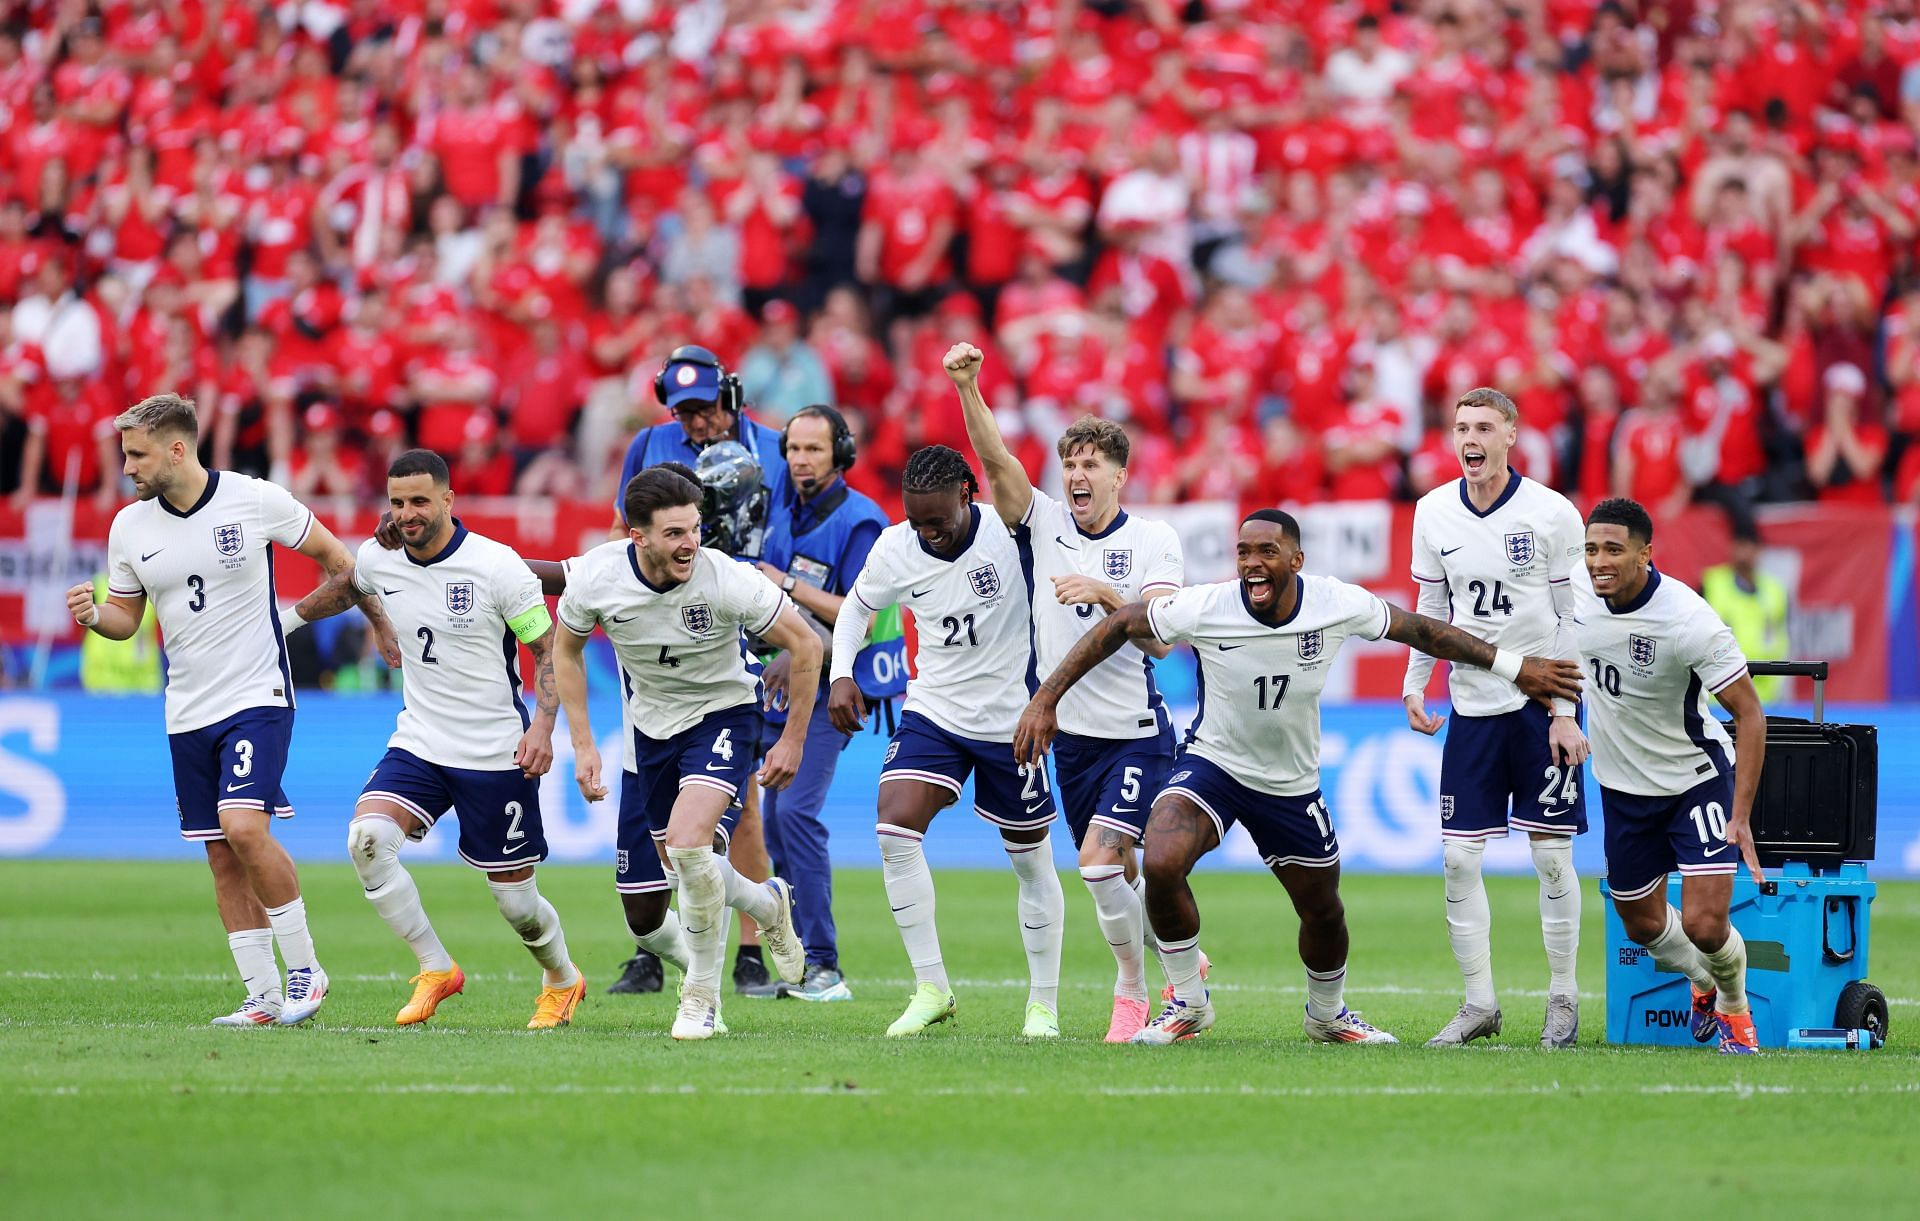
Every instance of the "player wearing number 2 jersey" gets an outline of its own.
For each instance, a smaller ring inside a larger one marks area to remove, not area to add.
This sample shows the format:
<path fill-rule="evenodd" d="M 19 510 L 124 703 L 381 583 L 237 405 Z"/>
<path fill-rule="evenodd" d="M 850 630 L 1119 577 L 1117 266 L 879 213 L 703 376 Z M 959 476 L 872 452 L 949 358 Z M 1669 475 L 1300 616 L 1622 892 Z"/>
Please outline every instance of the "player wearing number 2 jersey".
<path fill-rule="evenodd" d="M 68 591 L 68 606 L 79 624 L 113 640 L 133 635 L 151 598 L 168 653 L 166 712 L 181 836 L 204 844 L 232 954 L 249 993 L 240 1009 L 215 1024 L 241 1026 L 305 1021 L 317 1011 L 327 992 L 327 976 L 316 961 L 294 865 L 267 829 L 273 816 L 294 813 L 281 787 L 294 716 L 294 697 L 284 635 L 289 628 L 276 609 L 273 578 L 275 545 L 298 550 L 334 573 L 351 568 L 351 555 L 310 512 L 276 484 L 203 468 L 196 457 L 198 430 L 194 404 L 173 394 L 145 399 L 116 419 L 128 474 L 140 500 L 117 513 L 109 534 L 108 602 L 95 606 L 91 581 Z M 387 660 L 394 661 L 392 631 L 376 601 L 367 608 Z M 276 940 L 287 969 L 284 993 L 273 953 Z"/>
<path fill-rule="evenodd" d="M 1028 1037 L 1055 1037 L 1064 898 L 1052 860 L 1048 829 L 1055 811 L 1044 762 L 1017 766 L 1009 743 L 1033 681 L 1030 555 L 1022 526 L 1010 531 L 993 512 L 973 502 L 978 486 L 963 456 L 948 447 L 931 445 L 912 454 L 903 474 L 905 521 L 883 529 L 835 623 L 829 713 L 843 733 L 857 730 L 867 710 L 853 675 L 853 663 L 876 611 L 898 603 L 912 611 L 919 625 L 915 675 L 908 683 L 902 718 L 885 755 L 876 802 L 886 893 L 916 977 L 916 988 L 905 1012 L 887 1029 L 890 1036 L 915 1035 L 953 1015 L 955 1005 L 934 922 L 934 889 L 921 844 L 934 816 L 958 798 L 970 774 L 975 784 L 975 813 L 997 827 L 1019 881 L 1019 911 L 1031 982 L 1024 1029 Z"/>
<path fill-rule="evenodd" d="M 1058 444 L 1066 504 L 1038 491 L 1006 446 L 976 383 L 984 356 L 964 342 L 948 351 L 945 368 L 958 389 L 968 433 L 993 492 L 993 507 L 1005 523 L 1024 529 L 1034 577 L 1032 608 L 1038 669 L 1049 673 L 1099 620 L 1137 599 L 1166 597 L 1184 582 L 1180 538 L 1167 523 L 1131 517 L 1118 505 L 1130 451 L 1126 433 L 1116 424 L 1087 416 L 1070 427 Z M 1165 645 L 1126 643 L 1063 698 L 1053 752 L 1061 799 L 1101 931 L 1116 960 L 1117 974 L 1107 1042 L 1128 1042 L 1149 1017 L 1144 970 L 1146 928 L 1136 849 L 1145 825 L 1147 807 L 1167 777 L 1174 752 L 1171 727 L 1154 680 L 1153 661 L 1168 649 Z"/>
<path fill-rule="evenodd" d="M 1453 714 L 1445 736 L 1439 789 L 1448 935 L 1465 984 L 1464 1004 L 1428 1046 L 1455 1046 L 1500 1032 L 1502 1021 L 1490 968 L 1490 911 L 1480 869 L 1487 841 L 1506 836 L 1509 826 L 1527 833 L 1539 882 L 1539 911 L 1551 975 L 1541 1045 L 1550 1048 L 1574 1045 L 1578 1029 L 1577 955 L 1581 897 L 1572 859 L 1572 837 L 1587 828 L 1579 768 L 1587 751 L 1571 700 L 1542 707 L 1490 673 L 1455 667 L 1448 680 Z M 1517 436 L 1517 411 L 1508 396 L 1486 387 L 1465 393 L 1454 406 L 1453 443 L 1464 476 L 1429 492 L 1415 507 L 1411 572 L 1419 587 L 1419 613 L 1453 622 L 1500 648 L 1566 658 L 1572 657 L 1572 595 L 1568 582 L 1581 550 L 1583 527 L 1576 509 L 1560 494 L 1509 469 L 1506 457 Z M 1428 715 L 1423 700 L 1434 662 L 1417 651 L 1410 657 L 1403 690 L 1410 727 L 1432 735 L 1447 718 Z"/>
<path fill-rule="evenodd" d="M 1056 705 L 1064 692 L 1127 639 L 1190 644 L 1201 659 L 1201 703 L 1172 776 L 1153 804 L 1146 841 L 1147 906 L 1173 992 L 1164 1010 L 1132 1041 L 1160 1046 L 1202 1032 L 1215 1022 L 1209 994 L 1202 983 L 1197 943 L 1199 912 L 1186 878 L 1199 858 L 1220 843 L 1233 822 L 1243 822 L 1263 858 L 1288 891 L 1301 921 L 1299 946 L 1307 974 L 1306 1033 L 1318 1042 L 1396 1042 L 1348 1010 L 1342 1001 L 1348 938 L 1338 886 L 1338 841 L 1319 786 L 1319 696 L 1340 646 L 1349 637 L 1395 640 L 1448 660 L 1490 669 L 1535 698 L 1578 695 L 1578 669 L 1571 663 L 1500 651 L 1452 626 L 1393 608 L 1364 589 L 1327 577 L 1303 577 L 1298 525 L 1279 510 L 1259 510 L 1243 521 L 1236 546 L 1240 581 L 1189 587 L 1163 600 L 1129 605 L 1090 631 L 1043 684 L 1021 719 L 1014 754 L 1036 760 L 1054 737 Z"/>
<path fill-rule="evenodd" d="M 459 821 L 459 856 L 486 874 L 497 908 L 543 969 L 543 985 L 529 1029 L 567 1025 L 585 992 L 586 982 L 570 960 L 559 916 L 537 889 L 533 867 L 546 856 L 537 780 L 552 764 L 551 738 L 558 706 L 552 670 L 553 623 L 537 580 L 511 548 L 469 531 L 454 515 L 448 466 L 431 450 L 401 453 L 388 471 L 389 504 L 403 547 L 390 552 L 373 539 L 361 545 L 352 573 L 338 575 L 295 607 L 306 621 L 344 611 L 358 593 L 382 597 L 403 643 L 405 700 L 388 747 L 359 796 L 348 832 L 349 854 L 370 904 L 419 959 L 414 992 L 395 1020 L 401 1026 L 427 1021 L 443 1000 L 463 990 L 465 977 L 438 937 L 398 853 L 405 842 L 422 840 L 450 806 Z M 536 666 L 537 715 L 528 716 L 518 664 L 520 643 L 527 644 Z"/>
<path fill-rule="evenodd" d="M 1595 506 L 1587 521 L 1584 570 L 1576 580 L 1576 644 L 1586 660 L 1595 774 L 1603 803 L 1609 890 L 1629 937 L 1650 950 L 1661 967 L 1688 975 L 1693 987 L 1692 1033 L 1701 1043 L 1717 1040 L 1722 1054 L 1752 1054 L 1758 1043 L 1745 992 L 1746 949 L 1729 916 L 1733 879 L 1740 859 L 1762 878 L 1749 824 L 1766 747 L 1766 717 L 1733 634 L 1699 594 L 1652 568 L 1652 521 L 1640 504 L 1612 499 Z M 1738 756 L 1722 725 L 1707 709 L 1709 692 L 1735 716 Z M 1676 866 L 1683 878 L 1682 911 L 1674 911 L 1666 895 L 1667 876 Z"/>
<path fill-rule="evenodd" d="M 793 929 L 791 888 L 777 877 L 761 885 L 743 880 L 714 849 L 725 819 L 753 775 L 762 716 L 759 684 L 744 647 L 743 631 L 793 653 L 791 718 L 757 779 L 771 789 L 789 783 L 800 759 L 818 678 L 821 644 L 783 593 L 756 569 L 699 545 L 701 489 L 685 470 L 660 465 L 632 477 L 623 500 L 630 538 L 601 545 L 570 563 L 560 609 L 556 676 L 575 751 L 577 784 L 589 802 L 606 797 L 587 707 L 583 646 L 597 625 L 611 642 L 622 676 L 630 738 L 620 800 L 616 881 L 630 929 L 642 946 L 685 971 L 673 1038 L 698 1041 L 719 1033 L 719 976 L 727 931 L 724 908 L 733 907 L 757 921 L 783 981 L 801 982 L 805 951 Z M 669 884 L 663 865 L 675 870 L 682 908 L 677 921 L 667 907 Z"/>

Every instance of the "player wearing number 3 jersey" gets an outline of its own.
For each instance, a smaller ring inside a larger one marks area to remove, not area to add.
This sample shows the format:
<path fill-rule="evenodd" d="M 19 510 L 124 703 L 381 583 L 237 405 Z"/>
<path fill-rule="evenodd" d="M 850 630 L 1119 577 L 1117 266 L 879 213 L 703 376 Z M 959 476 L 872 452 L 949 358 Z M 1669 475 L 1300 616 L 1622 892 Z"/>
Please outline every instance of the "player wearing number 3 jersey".
<path fill-rule="evenodd" d="M 1752 1054 L 1758 1046 L 1745 991 L 1746 949 L 1728 914 L 1737 863 L 1744 858 L 1757 882 L 1762 877 L 1749 824 L 1766 748 L 1766 719 L 1735 636 L 1699 594 L 1653 568 L 1653 523 L 1643 507 L 1626 499 L 1597 504 L 1587 520 L 1584 570 L 1576 575 L 1576 642 L 1586 662 L 1595 774 L 1602 791 L 1609 890 L 1629 937 L 1650 950 L 1663 968 L 1688 975 L 1693 987 L 1692 1033 L 1701 1043 L 1717 1040 L 1722 1054 Z M 1721 722 L 1708 711 L 1709 692 L 1733 714 L 1739 745 L 1737 756 Z M 1682 912 L 1667 901 L 1667 876 L 1676 867 L 1683 878 Z"/>
<path fill-rule="evenodd" d="M 1348 938 L 1339 890 L 1338 841 L 1319 786 L 1320 695 L 1339 649 L 1346 638 L 1391 639 L 1448 660 L 1491 670 L 1533 698 L 1577 697 L 1579 671 L 1572 663 L 1500 651 L 1448 624 L 1399 610 L 1359 587 L 1327 577 L 1303 577 L 1299 527 L 1286 512 L 1261 509 L 1243 521 L 1236 546 L 1240 581 L 1188 587 L 1162 600 L 1128 605 L 1090 631 L 1044 683 L 1020 720 L 1015 757 L 1036 760 L 1055 736 L 1055 707 L 1063 693 L 1126 640 L 1191 644 L 1201 661 L 1201 704 L 1168 783 L 1153 804 L 1145 842 L 1146 904 L 1173 993 L 1164 1010 L 1132 1041 L 1160 1046 L 1199 1033 L 1214 1024 L 1214 1012 L 1201 978 L 1198 946 L 1199 912 L 1186 878 L 1200 857 L 1221 843 L 1232 823 L 1243 822 L 1263 858 L 1288 891 L 1301 922 L 1299 945 L 1307 976 L 1306 1033 L 1318 1042 L 1396 1042 L 1348 1010 L 1342 1001 Z"/>
<path fill-rule="evenodd" d="M 898 603 L 912 611 L 919 627 L 914 677 L 908 683 L 902 718 L 884 757 L 877 801 L 879 842 L 888 899 L 914 971 L 917 987 L 904 1013 L 887 1029 L 890 1036 L 915 1035 L 952 1015 L 955 1005 L 934 922 L 934 889 L 921 844 L 934 815 L 959 798 L 969 775 L 975 782 L 975 814 L 997 826 L 1019 882 L 1019 912 L 1031 983 L 1024 1032 L 1029 1038 L 1058 1036 L 1057 1000 L 1064 899 L 1052 858 L 1048 828 L 1056 812 L 1044 762 L 1017 766 L 1010 744 L 1033 680 L 1030 554 L 1021 526 L 1010 531 L 991 510 L 974 503 L 978 483 L 963 456 L 948 447 L 931 445 L 912 454 L 903 476 L 906 521 L 883 529 L 835 623 L 829 715 L 843 733 L 856 730 L 867 712 L 853 675 L 853 663 L 876 611 Z"/>
<path fill-rule="evenodd" d="M 806 953 L 792 926 L 792 892 L 782 878 L 756 884 L 740 878 L 721 854 L 728 819 L 753 775 L 762 718 L 760 685 L 743 641 L 744 632 L 793 653 L 790 720 L 757 779 L 771 789 L 784 788 L 798 769 L 818 679 L 822 645 L 783 592 L 755 568 L 701 545 L 700 487 L 686 467 L 667 464 L 643 470 L 628 482 L 624 502 L 629 539 L 605 543 L 570 562 L 559 612 L 556 677 L 575 752 L 577 784 L 589 802 L 605 798 L 600 759 L 588 715 L 583 647 L 596 625 L 610 640 L 620 669 L 630 733 L 620 795 L 616 880 L 630 932 L 647 949 L 686 972 L 672 1037 L 697 1041 L 721 1032 L 718 988 L 727 932 L 726 907 L 744 912 L 758 924 L 780 975 L 790 985 L 802 981 Z M 668 911 L 669 888 L 678 880 L 680 917 Z"/>

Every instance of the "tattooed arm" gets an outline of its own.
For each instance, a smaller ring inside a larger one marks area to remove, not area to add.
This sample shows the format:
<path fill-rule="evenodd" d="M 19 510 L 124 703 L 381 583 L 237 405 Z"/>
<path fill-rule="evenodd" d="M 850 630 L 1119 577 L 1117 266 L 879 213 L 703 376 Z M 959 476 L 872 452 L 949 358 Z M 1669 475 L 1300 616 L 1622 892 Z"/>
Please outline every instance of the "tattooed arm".
<path fill-rule="evenodd" d="M 1014 743 L 1015 761 L 1039 766 L 1057 730 L 1055 709 L 1059 699 L 1071 687 L 1131 638 L 1137 643 L 1158 643 L 1148 615 L 1148 602 L 1130 603 L 1099 622 L 1077 642 L 1056 670 L 1043 681 L 1019 720 Z"/>
<path fill-rule="evenodd" d="M 551 740 L 560 703 L 554 665 L 555 627 L 550 626 L 545 633 L 527 644 L 535 663 L 534 687 L 536 696 L 536 712 L 516 751 L 515 762 L 528 778 L 542 776 L 550 769 L 553 759 Z"/>
<path fill-rule="evenodd" d="M 1557 699 L 1578 700 L 1581 688 L 1581 672 L 1577 664 L 1566 660 L 1529 656 L 1515 662 L 1512 656 L 1452 625 L 1389 605 L 1389 619 L 1385 637 L 1437 658 L 1499 672 L 1531 698 L 1544 701 Z"/>

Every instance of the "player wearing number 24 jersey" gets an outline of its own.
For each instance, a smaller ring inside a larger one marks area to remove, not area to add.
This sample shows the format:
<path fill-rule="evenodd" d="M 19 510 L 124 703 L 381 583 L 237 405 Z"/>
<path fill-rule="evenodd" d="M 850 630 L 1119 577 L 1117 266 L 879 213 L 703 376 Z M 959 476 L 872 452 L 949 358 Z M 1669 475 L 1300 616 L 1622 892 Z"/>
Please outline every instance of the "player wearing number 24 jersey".
<path fill-rule="evenodd" d="M 1090 632 L 1043 684 L 1021 719 L 1014 753 L 1031 761 L 1044 751 L 1055 733 L 1055 707 L 1062 694 L 1126 639 L 1191 644 L 1200 658 L 1203 688 L 1198 712 L 1169 782 L 1154 802 L 1146 842 L 1147 905 L 1174 996 L 1134 1041 L 1159 1046 L 1202 1032 L 1215 1018 L 1201 975 L 1197 946 L 1199 912 L 1186 878 L 1199 858 L 1221 842 L 1232 823 L 1244 822 L 1259 852 L 1288 891 L 1301 921 L 1300 951 L 1307 974 L 1306 1032 L 1322 1042 L 1394 1042 L 1394 1038 L 1351 1013 L 1343 1003 L 1347 933 L 1338 890 L 1338 840 L 1319 787 L 1319 696 L 1337 651 L 1347 638 L 1392 639 L 1454 662 L 1491 669 L 1534 699 L 1578 695 L 1578 670 L 1572 663 L 1500 651 L 1457 628 L 1391 607 L 1366 590 L 1333 579 L 1303 576 L 1299 529 L 1290 514 L 1262 509 L 1243 521 L 1236 546 L 1240 581 L 1189 587 L 1163 600 L 1129 605 Z"/>
<path fill-rule="evenodd" d="M 1653 523 L 1643 507 L 1630 500 L 1607 500 L 1594 507 L 1587 521 L 1584 571 L 1576 582 L 1576 641 L 1587 665 L 1594 768 L 1603 803 L 1609 890 L 1628 934 L 1665 968 L 1686 974 L 1693 983 L 1693 1034 L 1702 1042 L 1717 1040 L 1723 1054 L 1750 1054 L 1758 1048 L 1745 991 L 1746 953 L 1743 940 L 1729 919 L 1733 875 L 1744 858 L 1757 882 L 1762 876 L 1749 824 L 1766 748 L 1766 717 L 1733 633 L 1697 593 L 1653 568 Z M 1706 705 L 1709 692 L 1734 715 L 1739 752 Z M 1667 874 L 1677 867 L 1683 878 L 1683 911 L 1674 911 L 1666 897 Z"/>

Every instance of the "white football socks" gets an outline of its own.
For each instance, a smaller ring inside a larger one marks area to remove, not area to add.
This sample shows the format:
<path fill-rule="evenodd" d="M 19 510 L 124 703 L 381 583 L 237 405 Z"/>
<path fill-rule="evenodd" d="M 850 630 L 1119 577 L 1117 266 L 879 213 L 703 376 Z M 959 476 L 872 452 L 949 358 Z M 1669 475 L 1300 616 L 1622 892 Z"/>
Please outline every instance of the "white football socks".
<path fill-rule="evenodd" d="M 488 884 L 499 910 L 543 969 L 543 985 L 549 988 L 571 987 L 579 975 L 570 960 L 560 920 L 551 903 L 538 893 L 535 879 L 531 877 L 517 882 L 500 882 L 489 877 Z"/>
<path fill-rule="evenodd" d="M 651 932 L 644 934 L 635 933 L 629 928 L 638 946 L 677 968 L 684 974 L 689 967 L 689 951 L 686 938 L 677 913 L 670 907 L 665 911 L 661 924 Z"/>
<path fill-rule="evenodd" d="M 1705 958 L 1685 933 L 1681 914 L 1669 904 L 1666 910 L 1666 923 L 1662 932 L 1646 945 L 1659 965 L 1687 976 L 1697 990 L 1704 993 L 1717 987 L 1717 981 L 1707 965 Z"/>
<path fill-rule="evenodd" d="M 1133 880 L 1130 885 L 1139 899 L 1142 916 L 1141 923 L 1143 947 L 1146 951 L 1157 955 L 1159 946 L 1150 921 L 1146 915 L 1146 885 L 1143 869 Z"/>
<path fill-rule="evenodd" d="M 1003 839 L 1003 844 L 1018 880 L 1018 911 L 1030 977 L 1029 1003 L 1041 1003 L 1058 1014 L 1058 987 L 1063 945 L 1065 901 L 1058 874 L 1054 865 L 1049 833 L 1044 835 L 1038 843 L 1024 844 Z"/>
<path fill-rule="evenodd" d="M 1747 952 L 1742 935 L 1729 923 L 1727 940 L 1717 951 L 1701 954 L 1705 964 L 1711 974 L 1718 991 L 1715 1007 L 1717 1011 L 1727 1014 L 1741 1014 L 1750 1011 L 1745 988 L 1747 965 Z"/>
<path fill-rule="evenodd" d="M 1200 955 L 1197 936 L 1178 942 L 1160 941 L 1159 953 L 1163 968 L 1177 1000 L 1190 1007 L 1198 1007 L 1207 1002 L 1208 994 L 1201 978 Z"/>
<path fill-rule="evenodd" d="M 765 884 L 752 881 L 739 874 L 726 858 L 716 858 L 724 881 L 726 905 L 746 915 L 761 926 L 774 922 L 778 912 L 778 901 Z"/>
<path fill-rule="evenodd" d="M 1465 1001 L 1470 1005 L 1489 1010 L 1497 1008 L 1490 961 L 1490 909 L 1482 875 L 1483 841 L 1447 839 L 1443 841 L 1443 866 L 1449 939 L 1465 985 Z"/>
<path fill-rule="evenodd" d="M 1550 969 L 1549 993 L 1553 995 L 1577 996 L 1576 969 L 1582 901 L 1578 877 L 1574 870 L 1572 840 L 1566 837 L 1531 841 L 1532 858 L 1539 880 L 1539 903 L 1543 941 Z"/>
<path fill-rule="evenodd" d="M 717 995 L 721 969 L 729 929 L 726 917 L 726 884 L 710 844 L 696 848 L 668 848 L 668 855 L 680 880 L 680 908 L 689 954 L 686 987 Z"/>
<path fill-rule="evenodd" d="M 1146 998 L 1144 974 L 1143 917 L 1141 896 L 1126 878 L 1124 865 L 1081 866 L 1080 872 L 1092 898 L 1098 923 L 1118 965 L 1114 995 L 1144 1002 Z"/>
<path fill-rule="evenodd" d="M 415 882 L 397 859 L 406 835 L 392 819 L 376 815 L 355 818 L 349 825 L 348 851 L 368 900 L 389 928 L 413 949 L 421 971 L 451 971 L 453 962 L 424 911 Z"/>
<path fill-rule="evenodd" d="M 1306 969 L 1307 991 L 1306 1013 L 1309 1018 L 1323 1022 L 1337 1018 L 1344 1007 L 1344 982 L 1346 971 L 1344 963 L 1340 967 L 1324 972 Z"/>
<path fill-rule="evenodd" d="M 281 975 L 274 955 L 272 930 L 268 928 L 229 931 L 228 938 L 230 950 L 249 997 L 264 996 L 280 1002 L 283 994 Z"/>
<path fill-rule="evenodd" d="M 946 993 L 952 990 L 944 965 L 935 922 L 935 898 L 932 877 L 923 852 L 923 834 L 904 827 L 879 824 L 876 831 L 883 860 L 883 879 L 889 902 L 917 981 L 931 983 Z"/>
<path fill-rule="evenodd" d="M 285 904 L 265 909 L 282 958 L 288 970 L 312 969 L 317 963 L 314 947 L 307 927 L 306 912 L 303 898 L 297 897 Z"/>

